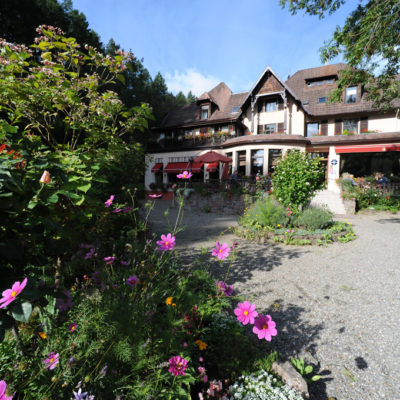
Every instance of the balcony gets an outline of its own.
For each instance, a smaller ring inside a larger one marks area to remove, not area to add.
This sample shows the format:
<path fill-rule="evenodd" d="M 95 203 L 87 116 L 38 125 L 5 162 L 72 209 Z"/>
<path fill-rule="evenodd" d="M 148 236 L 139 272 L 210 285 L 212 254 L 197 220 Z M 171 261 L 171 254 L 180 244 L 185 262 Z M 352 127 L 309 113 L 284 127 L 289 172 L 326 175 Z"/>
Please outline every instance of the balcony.
<path fill-rule="evenodd" d="M 177 138 L 167 137 L 157 141 L 154 141 L 148 144 L 149 150 L 166 149 L 203 148 L 218 146 L 222 145 L 225 141 L 229 139 L 239 137 L 236 133 L 233 135 L 226 133 L 226 135 L 206 133 L 206 134 L 195 135 Z"/>

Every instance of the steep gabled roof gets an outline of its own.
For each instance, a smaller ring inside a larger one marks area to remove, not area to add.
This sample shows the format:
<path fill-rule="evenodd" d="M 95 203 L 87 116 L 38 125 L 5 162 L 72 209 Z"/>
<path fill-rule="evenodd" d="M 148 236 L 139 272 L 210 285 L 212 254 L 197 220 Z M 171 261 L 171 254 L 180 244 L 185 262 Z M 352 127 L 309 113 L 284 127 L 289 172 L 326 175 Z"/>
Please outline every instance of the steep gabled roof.
<path fill-rule="evenodd" d="M 269 73 L 272 74 L 283 88 L 287 90 L 291 95 L 294 99 L 299 101 L 299 99 L 289 86 L 287 86 L 285 82 L 283 82 L 280 78 L 270 66 L 267 66 L 263 73 L 262 73 L 257 81 L 248 93 L 246 97 L 241 105 L 241 108 L 245 104 L 264 78 L 268 72 Z"/>
<path fill-rule="evenodd" d="M 340 71 L 346 68 L 348 64 L 342 63 L 335 64 L 300 70 L 298 71 L 286 81 L 287 86 L 291 88 L 301 101 L 304 107 L 310 114 L 315 116 L 347 114 L 365 112 L 376 111 L 372 102 L 367 100 L 364 93 L 358 93 L 358 102 L 347 104 L 345 103 L 318 103 L 318 99 L 324 97 L 328 99 L 331 91 L 337 87 L 335 83 L 329 85 L 325 84 L 308 87 L 307 82 L 324 78 L 335 78 L 339 77 Z"/>
<path fill-rule="evenodd" d="M 235 94 L 233 94 L 227 85 L 222 82 L 208 92 L 206 92 L 197 100 L 209 100 L 217 105 L 217 109 L 213 111 L 209 118 L 205 120 L 200 119 L 200 105 L 198 102 L 187 105 L 176 110 L 170 111 L 164 118 L 160 127 L 166 128 L 169 127 L 194 125 L 203 123 L 206 125 L 220 121 L 227 120 L 236 120 L 240 116 L 240 112 L 232 113 L 233 107 L 239 107 L 243 99 L 247 94 L 247 92 Z"/>

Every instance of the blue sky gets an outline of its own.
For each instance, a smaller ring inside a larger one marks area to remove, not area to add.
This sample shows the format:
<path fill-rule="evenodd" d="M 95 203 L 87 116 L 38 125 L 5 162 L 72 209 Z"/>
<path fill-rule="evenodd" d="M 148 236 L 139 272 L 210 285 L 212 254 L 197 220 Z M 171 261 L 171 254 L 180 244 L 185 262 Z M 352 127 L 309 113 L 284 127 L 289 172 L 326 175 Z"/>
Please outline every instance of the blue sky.
<path fill-rule="evenodd" d="M 316 17 L 306 16 L 301 13 L 292 17 L 287 9 L 281 9 L 278 0 L 83 0 L 73 0 L 73 6 L 85 14 L 91 28 L 97 32 L 105 44 L 111 37 L 126 50 L 131 49 L 137 58 L 144 59 L 143 63 L 153 77 L 158 71 L 163 75 L 170 91 L 177 93 L 180 89 L 186 94 L 190 90 L 198 96 L 223 81 L 236 93 L 250 89 L 268 64 L 283 80 L 298 70 L 321 65 L 318 49 L 330 38 L 336 26 L 343 24 L 347 16 L 357 5 L 358 0 L 350 0 L 338 12 L 321 20 Z M 339 57 L 335 62 L 343 61 Z"/>

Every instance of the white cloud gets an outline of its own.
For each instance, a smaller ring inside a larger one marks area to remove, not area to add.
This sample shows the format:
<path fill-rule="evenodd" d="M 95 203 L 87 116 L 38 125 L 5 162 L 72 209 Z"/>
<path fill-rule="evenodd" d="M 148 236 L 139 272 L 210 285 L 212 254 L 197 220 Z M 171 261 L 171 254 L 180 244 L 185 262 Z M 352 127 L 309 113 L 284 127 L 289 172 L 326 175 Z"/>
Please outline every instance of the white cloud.
<path fill-rule="evenodd" d="M 192 69 L 189 69 L 183 72 L 174 71 L 174 75 L 167 73 L 166 76 L 166 83 L 169 90 L 175 94 L 181 91 L 186 95 L 190 90 L 194 95 L 198 96 L 207 91 L 209 91 L 222 81 L 212 75 L 205 76 L 198 72 Z"/>

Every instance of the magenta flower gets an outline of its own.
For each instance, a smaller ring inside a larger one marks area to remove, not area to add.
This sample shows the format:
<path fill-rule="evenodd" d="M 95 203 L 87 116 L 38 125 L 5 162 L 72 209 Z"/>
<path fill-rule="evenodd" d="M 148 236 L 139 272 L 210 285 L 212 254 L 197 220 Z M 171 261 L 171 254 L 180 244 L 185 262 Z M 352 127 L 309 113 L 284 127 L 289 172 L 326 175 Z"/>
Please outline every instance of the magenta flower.
<path fill-rule="evenodd" d="M 164 195 L 162 194 L 149 194 L 148 196 L 151 198 L 160 198 Z"/>
<path fill-rule="evenodd" d="M 223 294 L 226 290 L 227 286 L 226 285 L 223 281 L 217 281 L 217 288 L 220 294 Z"/>
<path fill-rule="evenodd" d="M 89 259 L 93 257 L 97 256 L 97 253 L 95 253 L 95 249 L 94 248 L 90 248 L 89 252 L 88 253 L 87 252 L 85 256 L 85 260 Z"/>
<path fill-rule="evenodd" d="M 169 233 L 166 235 L 162 234 L 161 236 L 161 240 L 160 240 L 156 242 L 159 247 L 158 250 L 164 251 L 173 250 L 176 244 L 175 241 L 175 237 L 170 233 Z"/>
<path fill-rule="evenodd" d="M 256 305 L 255 304 L 251 304 L 247 301 L 242 302 L 244 303 L 238 303 L 238 307 L 234 310 L 234 312 L 237 317 L 238 321 L 242 323 L 243 325 L 247 325 L 248 323 L 253 324 L 254 324 L 255 319 L 258 315 L 258 313 L 254 310 L 256 309 Z"/>
<path fill-rule="evenodd" d="M 110 207 L 111 203 L 112 204 L 115 197 L 114 195 L 111 195 L 109 199 L 104 203 L 105 205 L 105 207 Z"/>
<path fill-rule="evenodd" d="M 104 261 L 106 261 L 107 266 L 108 264 L 112 264 L 115 260 L 115 257 L 111 256 L 110 257 L 106 257 L 105 256 Z"/>
<path fill-rule="evenodd" d="M 185 171 L 182 173 L 177 175 L 177 178 L 182 179 L 188 179 L 192 177 L 192 173 L 187 171 Z"/>
<path fill-rule="evenodd" d="M 276 336 L 277 335 L 276 324 L 272 319 L 270 315 L 265 315 L 267 316 L 260 315 L 255 321 L 253 328 L 253 334 L 254 332 L 257 336 L 258 335 L 259 340 L 264 339 L 268 341 L 271 341 L 272 336 Z"/>
<path fill-rule="evenodd" d="M 139 279 L 136 275 L 132 275 L 130 276 L 126 279 L 126 283 L 131 286 L 133 287 L 135 286 L 139 283 Z"/>
<path fill-rule="evenodd" d="M 59 362 L 59 353 L 55 354 L 54 352 L 50 352 L 45 360 L 42 361 L 43 364 L 45 364 L 45 368 L 47 368 L 51 370 L 55 368 L 55 367 Z"/>
<path fill-rule="evenodd" d="M 64 291 L 64 293 L 66 296 L 66 298 L 57 298 L 56 301 L 56 308 L 58 308 L 62 313 L 62 311 L 66 311 L 70 308 L 71 308 L 73 304 L 72 301 L 72 297 L 70 292 L 68 291 Z"/>
<path fill-rule="evenodd" d="M 68 328 L 69 333 L 70 332 L 74 332 L 77 328 L 79 326 L 75 323 L 71 323 Z"/>
<path fill-rule="evenodd" d="M 234 286 L 231 285 L 227 286 L 227 287 L 225 291 L 225 295 L 228 296 L 232 296 L 233 292 L 233 287 Z"/>
<path fill-rule="evenodd" d="M 114 213 L 119 213 L 124 210 L 120 209 L 122 208 L 117 208 L 112 211 Z"/>
<path fill-rule="evenodd" d="M 8 289 L 2 292 L 2 296 L 3 296 L 0 300 L 1 306 L 0 304 L 0 308 L 3 308 L 7 306 L 16 299 L 16 298 L 22 291 L 25 287 L 27 283 L 27 278 L 25 278 L 21 283 L 18 281 L 14 282 L 11 289 Z"/>
<path fill-rule="evenodd" d="M 121 261 L 121 265 L 126 266 L 130 265 L 129 264 L 129 262 L 122 260 Z"/>
<path fill-rule="evenodd" d="M 222 260 L 229 256 L 230 248 L 227 244 L 228 243 L 223 243 L 222 245 L 218 242 L 216 242 L 216 248 L 212 250 L 212 256 L 214 256 L 221 260 Z"/>
<path fill-rule="evenodd" d="M 12 400 L 12 397 L 14 396 L 7 396 L 6 393 L 7 385 L 5 381 L 3 380 L 1 380 L 0 383 L 0 400 Z"/>
<path fill-rule="evenodd" d="M 185 371 L 188 367 L 188 361 L 180 356 L 175 356 L 169 359 L 169 367 L 168 371 L 172 373 L 175 376 L 181 375 L 185 375 Z"/>
<path fill-rule="evenodd" d="M 131 211 L 134 209 L 131 207 L 127 207 L 123 209 L 123 213 L 126 213 Z"/>

